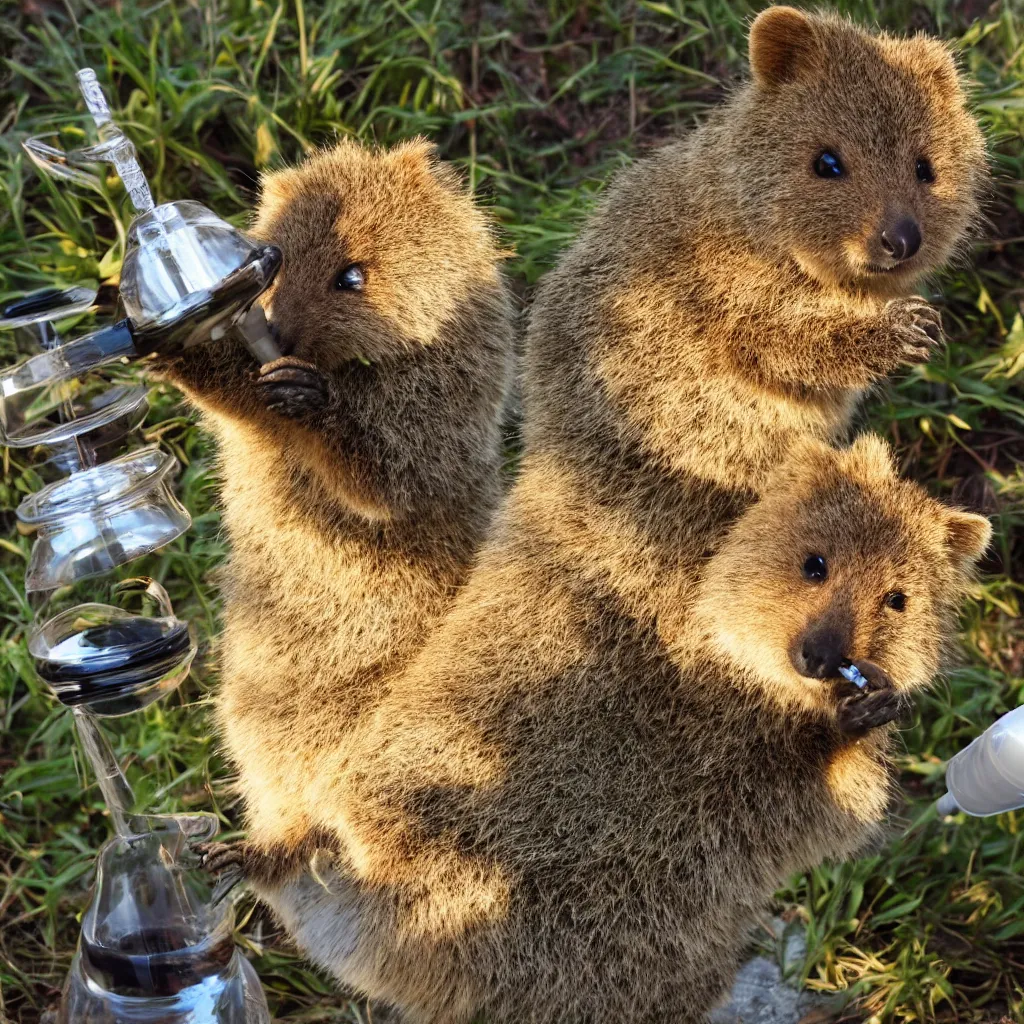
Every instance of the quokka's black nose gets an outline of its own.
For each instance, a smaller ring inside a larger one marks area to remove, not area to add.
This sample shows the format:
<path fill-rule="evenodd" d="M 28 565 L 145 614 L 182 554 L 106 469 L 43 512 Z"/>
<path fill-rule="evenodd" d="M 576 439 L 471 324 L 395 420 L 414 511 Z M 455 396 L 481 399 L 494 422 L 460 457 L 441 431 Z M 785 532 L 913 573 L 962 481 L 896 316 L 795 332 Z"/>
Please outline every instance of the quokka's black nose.
<path fill-rule="evenodd" d="M 904 218 L 894 225 L 883 230 L 881 237 L 881 244 L 886 253 L 899 263 L 914 256 L 920 248 L 922 240 L 920 228 L 916 221 L 911 218 Z"/>
<path fill-rule="evenodd" d="M 839 631 L 830 627 L 808 629 L 793 645 L 790 651 L 790 659 L 793 666 L 800 675 L 808 678 L 823 679 L 835 677 L 841 664 L 846 658 L 847 640 Z"/>

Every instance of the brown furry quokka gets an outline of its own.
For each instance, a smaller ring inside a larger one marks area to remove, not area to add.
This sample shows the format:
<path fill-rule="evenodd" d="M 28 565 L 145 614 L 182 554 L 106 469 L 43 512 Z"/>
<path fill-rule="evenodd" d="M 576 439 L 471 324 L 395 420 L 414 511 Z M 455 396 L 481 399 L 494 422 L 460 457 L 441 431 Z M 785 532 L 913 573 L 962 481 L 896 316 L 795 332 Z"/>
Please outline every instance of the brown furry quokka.
<path fill-rule="evenodd" d="M 936 41 L 870 35 L 842 20 L 775 8 L 760 15 L 751 32 L 752 79 L 704 127 L 625 172 L 537 296 L 526 351 L 524 455 L 520 474 L 466 587 L 411 665 L 372 691 L 328 670 L 305 678 L 307 693 L 327 692 L 342 711 L 323 720 L 315 700 L 287 695 L 280 728 L 267 686 L 260 778 L 297 826 L 278 844 L 257 840 L 242 852 L 249 875 L 306 951 L 348 985 L 400 1008 L 411 1022 L 463 1022 L 482 1009 L 490 1022 L 696 1022 L 727 985 L 754 914 L 791 870 L 855 851 L 877 831 L 889 790 L 881 727 L 897 713 L 900 695 L 930 678 L 972 560 L 988 538 L 984 521 L 945 509 L 896 477 L 874 441 L 837 455 L 820 444 L 842 438 L 864 389 L 902 363 L 926 358 L 939 333 L 936 313 L 908 294 L 916 280 L 954 255 L 976 218 L 984 152 L 948 51 Z M 869 686 L 856 696 L 830 679 L 844 657 L 858 662 Z M 765 492 L 786 451 L 803 438 L 792 466 Z M 723 542 L 729 526 L 764 492 L 764 498 Z"/>
<path fill-rule="evenodd" d="M 525 363 L 526 447 L 536 471 L 576 474 L 570 506 L 577 514 L 582 571 L 597 572 L 595 551 L 620 590 L 632 589 L 641 608 L 664 585 L 663 628 L 683 612 L 699 561 L 760 486 L 794 436 L 845 441 L 857 402 L 871 384 L 905 364 L 926 360 L 940 334 L 938 313 L 910 293 L 920 280 L 966 248 L 987 176 L 983 137 L 965 105 L 965 93 L 949 50 L 937 40 L 872 35 L 835 16 L 816 16 L 779 6 L 762 12 L 752 25 L 749 48 L 752 76 L 702 127 L 620 173 L 575 244 L 544 279 L 530 316 Z"/>
<path fill-rule="evenodd" d="M 334 853 L 300 874 L 279 858 L 250 864 L 262 891 L 308 954 L 348 985 L 397 1007 L 412 1022 L 467 1022 L 479 1012 L 488 1023 L 699 1022 L 729 984 L 758 916 L 790 873 L 858 851 L 879 836 L 893 783 L 887 757 L 892 721 L 906 695 L 929 682 L 954 631 L 957 608 L 991 530 L 985 518 L 948 508 L 896 476 L 885 443 L 869 435 L 844 451 L 805 440 L 770 478 L 761 500 L 737 521 L 704 569 L 685 645 L 671 651 L 648 623 L 573 572 L 537 558 L 515 497 L 449 615 L 390 694 L 355 727 L 345 747 L 326 750 L 306 790 L 319 811 L 320 843 Z M 838 666 L 848 658 L 868 680 L 862 691 L 838 677 Z"/>
<path fill-rule="evenodd" d="M 331 742 L 423 641 L 464 579 L 502 491 L 500 422 L 512 372 L 513 312 L 499 268 L 503 258 L 488 223 L 452 170 L 421 140 L 374 152 L 348 140 L 292 169 L 264 176 L 253 234 L 283 249 L 283 268 L 263 301 L 286 357 L 258 369 L 238 341 L 204 346 L 165 368 L 199 408 L 219 441 L 223 515 L 232 550 L 223 578 L 226 600 L 218 713 L 228 751 L 239 770 L 250 833 L 257 842 L 299 842 L 311 829 L 301 796 L 317 772 L 308 746 Z"/>

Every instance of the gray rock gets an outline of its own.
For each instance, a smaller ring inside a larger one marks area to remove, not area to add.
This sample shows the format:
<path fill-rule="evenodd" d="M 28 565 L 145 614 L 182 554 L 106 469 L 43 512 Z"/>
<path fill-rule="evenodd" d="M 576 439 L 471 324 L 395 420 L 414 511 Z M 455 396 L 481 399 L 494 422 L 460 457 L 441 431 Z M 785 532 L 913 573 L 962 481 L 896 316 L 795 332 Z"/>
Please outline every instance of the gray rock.
<path fill-rule="evenodd" d="M 737 974 L 728 1002 L 710 1015 L 710 1024 L 796 1024 L 810 1007 L 805 1005 L 806 996 L 784 982 L 779 965 L 764 957 L 757 957 L 743 966 Z"/>

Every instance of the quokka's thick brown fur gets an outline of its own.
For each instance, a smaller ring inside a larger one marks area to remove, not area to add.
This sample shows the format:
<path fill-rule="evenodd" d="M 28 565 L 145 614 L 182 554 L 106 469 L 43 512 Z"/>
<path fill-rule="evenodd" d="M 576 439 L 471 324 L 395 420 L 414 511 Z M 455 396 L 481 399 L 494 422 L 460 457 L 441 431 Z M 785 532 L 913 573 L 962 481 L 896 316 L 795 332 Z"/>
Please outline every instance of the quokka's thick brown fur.
<path fill-rule="evenodd" d="M 605 572 L 617 592 L 636 591 L 639 607 L 650 611 L 651 592 L 665 585 L 662 627 L 668 634 L 687 604 L 692 571 L 728 521 L 752 498 L 793 436 L 847 440 L 851 417 L 869 385 L 905 364 L 925 360 L 939 334 L 938 314 L 910 292 L 923 277 L 961 252 L 979 218 L 979 202 L 987 178 L 983 136 L 965 105 L 965 95 L 949 50 L 937 40 L 872 35 L 835 16 L 814 16 L 775 6 L 758 17 L 749 36 L 752 77 L 702 127 L 620 173 L 579 238 L 543 282 L 531 312 L 524 372 L 528 469 L 572 478 L 570 503 L 577 515 L 587 572 Z M 883 233 L 909 218 L 919 225 L 921 248 L 912 258 L 897 262 L 883 249 Z M 818 178 L 814 163 L 825 150 L 836 154 L 846 172 L 839 178 Z M 934 181 L 917 180 L 919 159 L 929 161 Z"/>
<path fill-rule="evenodd" d="M 272 730 L 260 754 L 268 767 L 299 753 L 306 780 L 280 796 L 309 830 L 276 845 L 255 842 L 249 869 L 305 950 L 350 985 L 401 1008 L 410 1020 L 463 1021 L 482 1008 L 490 1021 L 699 1020 L 727 983 L 755 912 L 790 870 L 853 852 L 878 830 L 889 792 L 882 737 L 856 741 L 840 730 L 834 687 L 796 675 L 790 651 L 815 621 L 842 621 L 844 654 L 871 659 L 905 691 L 930 679 L 970 562 L 988 541 L 985 522 L 943 509 L 893 475 L 883 450 L 869 441 L 842 455 L 807 442 L 694 583 L 729 522 L 759 493 L 793 437 L 839 438 L 862 389 L 904 361 L 924 358 L 934 338 L 935 317 L 919 302 L 899 298 L 919 276 L 949 258 L 976 216 L 983 150 L 948 53 L 935 42 L 870 37 L 843 22 L 778 8 L 757 20 L 751 42 L 754 79 L 704 129 L 628 171 L 543 289 L 533 315 L 528 348 L 524 469 L 469 585 L 412 666 L 374 700 L 342 683 L 329 714 L 317 697 L 337 679 L 308 676 L 303 716 L 289 718 L 290 738 Z M 888 225 L 910 215 L 922 228 L 921 252 L 891 269 L 878 241 Z M 811 587 L 798 574 L 812 544 L 829 556 L 832 582 Z M 849 176 L 822 181 L 811 168 L 823 148 L 838 150 Z M 905 612 L 886 608 L 884 596 L 897 586 L 909 594 Z M 319 844 L 334 857 L 308 870 L 303 858 Z M 919 158 L 930 160 L 935 182 L 916 181 Z"/>
<path fill-rule="evenodd" d="M 219 443 L 223 515 L 232 553 L 222 579 L 226 598 L 218 714 L 228 751 L 239 770 L 250 832 L 259 842 L 293 842 L 311 829 L 301 797 L 317 767 L 306 756 L 380 690 L 381 682 L 417 649 L 464 579 L 502 491 L 501 420 L 512 371 L 513 316 L 491 227 L 452 170 L 422 140 L 375 152 L 347 140 L 300 165 L 264 176 L 253 234 L 282 248 L 284 265 L 263 302 L 286 357 L 257 371 L 250 356 L 236 340 L 192 350 L 165 369 L 202 410 Z M 362 290 L 339 286 L 339 275 L 354 264 L 362 275 Z"/>
<path fill-rule="evenodd" d="M 799 443 L 705 567 L 683 654 L 664 645 L 652 618 L 638 619 L 624 603 L 539 553 L 514 499 L 452 610 L 401 680 L 340 747 L 325 751 L 307 791 L 320 812 L 320 843 L 330 852 L 302 873 L 256 873 L 261 891 L 308 954 L 346 983 L 400 1009 L 409 1022 L 467 1022 L 479 1011 L 488 1023 L 699 1022 L 729 983 L 756 920 L 784 879 L 827 858 L 847 858 L 879 835 L 891 789 L 887 727 L 852 736 L 842 726 L 843 696 L 834 682 L 800 675 L 791 659 L 792 646 L 825 623 L 842 623 L 841 653 L 893 682 L 853 703 L 867 706 L 925 685 L 935 672 L 973 565 L 990 538 L 986 519 L 945 507 L 895 474 L 885 442 L 868 435 L 844 452 L 811 440 Z M 816 552 L 828 562 L 827 580 L 807 581 L 802 566 Z M 890 606 L 896 591 L 906 595 L 902 611 Z"/>
<path fill-rule="evenodd" d="M 971 563 L 988 540 L 985 521 L 945 509 L 894 477 L 885 452 L 869 440 L 844 454 L 820 445 L 843 438 L 863 390 L 902 363 L 925 359 L 937 337 L 937 314 L 908 293 L 916 280 L 954 255 L 977 217 L 984 151 L 949 53 L 935 41 L 872 36 L 838 19 L 777 8 L 759 16 L 750 35 L 753 78 L 704 127 L 625 172 L 538 295 L 530 323 L 525 366 L 525 449 L 520 474 L 468 584 L 412 664 L 371 692 L 311 673 L 289 735 L 268 727 L 262 764 L 301 760 L 307 779 L 278 798 L 309 831 L 248 849 L 249 873 L 305 950 L 349 985 L 400 1008 L 410 1021 L 464 1022 L 481 1009 L 489 1022 L 699 1021 L 727 983 L 754 915 L 789 871 L 854 851 L 878 831 L 889 792 L 883 730 L 855 740 L 835 685 L 796 674 L 793 651 L 815 623 L 830 622 L 843 652 L 893 680 L 862 706 L 923 685 L 933 674 Z M 909 219 L 922 236 L 919 252 L 898 263 L 881 243 Z M 813 587 L 799 575 L 813 539 L 833 567 L 830 582 Z M 847 174 L 826 181 L 813 170 L 824 150 L 834 151 Z M 904 613 L 884 604 L 896 587 L 908 594 Z M 326 689 L 337 695 L 328 715 L 317 696 Z"/>

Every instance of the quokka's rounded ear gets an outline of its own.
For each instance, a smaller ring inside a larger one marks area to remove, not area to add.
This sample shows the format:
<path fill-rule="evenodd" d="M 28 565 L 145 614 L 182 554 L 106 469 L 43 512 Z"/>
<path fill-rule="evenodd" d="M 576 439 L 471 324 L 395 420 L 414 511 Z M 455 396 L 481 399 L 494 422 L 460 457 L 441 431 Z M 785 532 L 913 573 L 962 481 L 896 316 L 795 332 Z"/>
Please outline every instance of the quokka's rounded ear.
<path fill-rule="evenodd" d="M 809 481 L 818 481 L 837 464 L 837 453 L 835 449 L 824 442 L 807 435 L 798 434 L 791 439 L 781 459 L 770 474 L 766 490 L 773 490 L 779 488 L 790 490 L 796 485 Z"/>
<path fill-rule="evenodd" d="M 919 35 L 901 42 L 907 47 L 910 62 L 917 77 L 931 87 L 938 96 L 950 101 L 962 102 L 964 98 L 962 82 L 954 55 L 947 45 L 939 40 L 923 35 Z"/>
<path fill-rule="evenodd" d="M 764 88 L 772 88 L 794 81 L 813 70 L 820 57 L 820 48 L 812 18 L 797 9 L 787 6 L 772 6 L 761 12 L 753 22 L 749 37 L 749 59 L 755 83 Z"/>
<path fill-rule="evenodd" d="M 439 146 L 423 136 L 417 136 L 400 144 L 392 151 L 392 155 L 399 165 L 414 171 L 425 172 L 445 188 L 457 194 L 464 194 L 468 189 L 462 177 L 454 166 L 441 158 Z"/>
<path fill-rule="evenodd" d="M 438 146 L 424 136 L 419 135 L 395 145 L 391 153 L 395 160 L 412 163 L 420 163 L 430 166 L 440 161 Z"/>
<path fill-rule="evenodd" d="M 866 482 L 890 480 L 898 476 L 893 451 L 889 444 L 878 435 L 868 432 L 860 434 L 846 452 L 844 458 L 847 470 L 855 476 Z"/>
<path fill-rule="evenodd" d="M 835 449 L 826 443 L 808 435 L 798 434 L 791 439 L 785 453 L 783 462 L 802 466 L 817 465 L 825 461 L 834 461 L 835 455 Z"/>
<path fill-rule="evenodd" d="M 277 171 L 262 173 L 259 178 L 259 195 L 261 204 L 285 203 L 294 197 L 300 180 L 300 173 L 293 168 L 288 168 Z"/>
<path fill-rule="evenodd" d="M 992 535 L 992 527 L 990 521 L 984 516 L 959 510 L 947 510 L 946 539 L 949 550 L 954 559 L 972 564 L 980 560 L 988 548 Z"/>
<path fill-rule="evenodd" d="M 262 237 L 281 212 L 296 196 L 300 188 L 301 174 L 293 168 L 287 168 L 278 171 L 261 173 L 259 179 L 259 192 L 258 201 L 250 216 L 250 229 L 256 237 Z"/>

